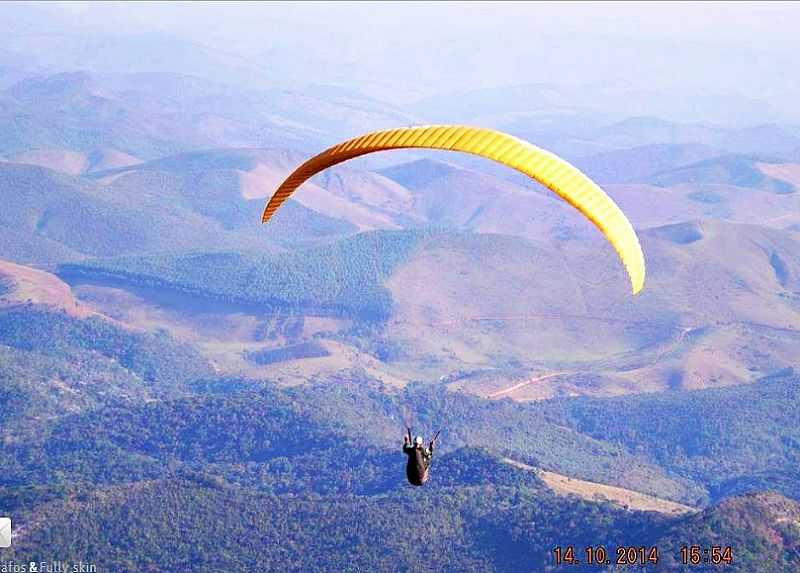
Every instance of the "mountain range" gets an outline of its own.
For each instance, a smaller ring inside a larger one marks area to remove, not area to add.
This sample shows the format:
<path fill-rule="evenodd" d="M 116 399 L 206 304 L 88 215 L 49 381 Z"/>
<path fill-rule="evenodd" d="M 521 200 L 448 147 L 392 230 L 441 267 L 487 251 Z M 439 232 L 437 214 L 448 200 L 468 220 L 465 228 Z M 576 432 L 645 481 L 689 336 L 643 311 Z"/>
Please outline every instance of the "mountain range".
<path fill-rule="evenodd" d="M 800 129 L 770 122 L 745 127 L 593 113 L 584 106 L 560 104 L 562 92 L 544 84 L 513 86 L 399 104 L 343 86 L 273 87 L 259 81 L 246 88 L 229 82 L 254 68 L 241 61 L 220 81 L 160 69 L 67 71 L 17 64 L 12 53 L 0 56 L 0 370 L 0 511 L 15 515 L 15 546 L 0 557 L 34 562 L 50 554 L 116 571 L 164 570 L 192 563 L 195 570 L 330 570 L 557 571 L 552 550 L 556 545 L 592 546 L 658 546 L 659 564 L 601 564 L 589 571 L 682 571 L 681 544 L 732 546 L 734 571 L 790 572 L 798 568 L 798 355 L 800 322 Z M 259 216 L 273 190 L 299 163 L 326 146 L 364 131 L 405 124 L 459 120 L 497 127 L 565 156 L 604 187 L 633 222 L 648 263 L 645 289 L 634 298 L 614 251 L 578 212 L 536 183 L 480 158 L 411 150 L 348 162 L 312 179 L 264 226 Z M 399 440 L 407 423 L 428 435 L 443 427 L 430 485 L 420 492 L 405 486 Z M 106 68 L 100 53 L 86 67 Z"/>

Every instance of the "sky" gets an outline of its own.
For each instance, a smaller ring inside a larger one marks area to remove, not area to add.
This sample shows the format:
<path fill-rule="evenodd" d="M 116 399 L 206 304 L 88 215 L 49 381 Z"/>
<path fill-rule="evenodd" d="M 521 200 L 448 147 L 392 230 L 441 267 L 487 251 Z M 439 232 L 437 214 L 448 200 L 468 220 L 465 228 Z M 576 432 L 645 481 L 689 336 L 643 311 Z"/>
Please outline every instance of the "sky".
<path fill-rule="evenodd" d="M 66 2 L 48 3 L 51 8 L 89 21 L 90 25 L 114 31 L 123 23 L 130 29 L 173 31 L 195 36 L 239 38 L 256 45 L 270 40 L 259 34 L 265 21 L 284 22 L 318 33 L 333 29 L 353 30 L 378 36 L 389 30 L 416 38 L 445 33 L 478 32 L 500 28 L 524 31 L 558 31 L 565 34 L 584 33 L 709 40 L 718 43 L 739 43 L 744 35 L 763 36 L 767 48 L 796 45 L 796 19 L 800 12 L 799 4 L 790 2 L 582 2 L 296 2 L 292 3 L 256 2 Z"/>
<path fill-rule="evenodd" d="M 174 36 L 216 53 L 204 71 L 196 61 L 186 69 L 225 81 L 250 82 L 255 86 L 296 88 L 305 84 L 333 84 L 351 87 L 384 100 L 403 103 L 436 95 L 520 84 L 548 83 L 570 89 L 570 97 L 624 97 L 630 92 L 660 92 L 663 97 L 733 95 L 788 112 L 800 94 L 800 75 L 791 73 L 800 44 L 796 26 L 800 19 L 800 3 L 784 2 L 447 2 L 195 3 L 166 2 L 144 3 L 60 2 L 16 5 L 16 12 L 29 15 L 26 27 L 15 17 L 18 40 L 10 39 L 10 45 L 33 53 L 43 64 L 54 58 L 59 66 L 93 66 L 108 71 L 119 62 L 120 72 L 131 62 L 127 54 L 115 54 L 109 44 L 85 46 L 73 55 L 61 42 L 55 50 L 40 38 L 44 34 L 74 34 L 83 39 L 89 36 L 117 38 L 151 34 L 154 47 L 166 36 Z M 233 74 L 223 58 L 239 58 Z M 95 52 L 109 50 L 109 56 L 100 59 Z M 190 56 L 182 55 L 176 62 L 187 62 Z"/>

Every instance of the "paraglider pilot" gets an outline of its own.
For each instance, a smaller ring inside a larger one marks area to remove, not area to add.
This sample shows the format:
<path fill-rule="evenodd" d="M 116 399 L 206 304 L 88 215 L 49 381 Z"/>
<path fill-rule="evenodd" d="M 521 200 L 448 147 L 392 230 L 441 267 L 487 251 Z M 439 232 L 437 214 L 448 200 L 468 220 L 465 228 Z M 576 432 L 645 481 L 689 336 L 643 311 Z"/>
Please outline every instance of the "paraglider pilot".
<path fill-rule="evenodd" d="M 430 442 L 428 448 L 423 448 L 423 440 L 422 436 L 417 436 L 412 440 L 411 433 L 411 429 L 407 427 L 407 433 L 404 437 L 403 451 L 408 457 L 406 472 L 409 483 L 415 486 L 422 486 L 428 481 L 429 475 L 429 469 L 434 449 L 437 436 Z"/>

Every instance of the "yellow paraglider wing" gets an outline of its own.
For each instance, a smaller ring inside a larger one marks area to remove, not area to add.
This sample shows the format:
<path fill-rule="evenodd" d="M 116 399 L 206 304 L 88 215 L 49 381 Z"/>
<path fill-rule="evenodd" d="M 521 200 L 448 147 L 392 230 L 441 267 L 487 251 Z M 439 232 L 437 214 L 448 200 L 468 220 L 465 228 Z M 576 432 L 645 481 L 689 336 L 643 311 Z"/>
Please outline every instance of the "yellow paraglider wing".
<path fill-rule="evenodd" d="M 635 231 L 625 215 L 609 196 L 589 178 L 573 166 L 555 155 L 516 137 L 490 129 L 443 125 L 399 128 L 368 133 L 333 146 L 300 165 L 278 188 L 263 211 L 262 222 L 266 223 L 276 211 L 303 182 L 324 169 L 359 156 L 379 151 L 407 148 L 423 148 L 458 151 L 488 158 L 526 174 L 554 192 L 577 209 L 597 226 L 616 250 L 630 278 L 633 294 L 638 293 L 643 286 L 645 274 L 644 257 Z"/>

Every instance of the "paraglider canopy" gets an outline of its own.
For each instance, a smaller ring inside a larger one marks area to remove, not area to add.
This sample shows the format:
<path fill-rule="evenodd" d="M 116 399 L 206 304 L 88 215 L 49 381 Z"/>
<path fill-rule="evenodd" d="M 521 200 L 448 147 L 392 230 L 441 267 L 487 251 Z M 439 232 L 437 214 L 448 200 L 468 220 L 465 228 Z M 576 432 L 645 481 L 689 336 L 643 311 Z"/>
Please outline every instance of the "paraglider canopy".
<path fill-rule="evenodd" d="M 522 172 L 548 188 L 574 207 L 596 225 L 615 249 L 629 276 L 633 294 L 638 293 L 643 287 L 645 275 L 644 257 L 638 239 L 630 222 L 613 200 L 596 184 L 576 168 L 561 158 L 530 143 L 507 134 L 490 129 L 452 125 L 433 125 L 392 129 L 369 133 L 340 143 L 313 157 L 301 165 L 281 184 L 267 204 L 262 216 L 262 222 L 267 223 L 277 210 L 302 183 L 317 173 L 334 165 L 362 155 L 380 151 L 407 148 L 425 148 L 458 151 L 485 157 Z"/>

